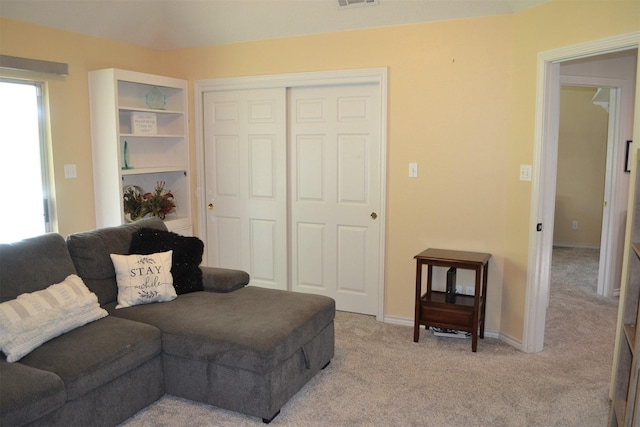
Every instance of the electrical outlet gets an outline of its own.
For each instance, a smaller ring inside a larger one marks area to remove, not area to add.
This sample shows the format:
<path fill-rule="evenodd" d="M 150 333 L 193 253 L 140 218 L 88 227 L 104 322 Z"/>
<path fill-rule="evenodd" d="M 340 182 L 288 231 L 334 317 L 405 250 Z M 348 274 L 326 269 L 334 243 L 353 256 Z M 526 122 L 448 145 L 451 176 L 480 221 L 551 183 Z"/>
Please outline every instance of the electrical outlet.
<path fill-rule="evenodd" d="M 574 230 L 578 229 L 578 221 L 573 221 L 572 224 L 572 229 L 574 229 Z"/>
<path fill-rule="evenodd" d="M 520 165 L 520 181 L 531 181 L 532 179 L 532 166 L 530 165 Z"/>

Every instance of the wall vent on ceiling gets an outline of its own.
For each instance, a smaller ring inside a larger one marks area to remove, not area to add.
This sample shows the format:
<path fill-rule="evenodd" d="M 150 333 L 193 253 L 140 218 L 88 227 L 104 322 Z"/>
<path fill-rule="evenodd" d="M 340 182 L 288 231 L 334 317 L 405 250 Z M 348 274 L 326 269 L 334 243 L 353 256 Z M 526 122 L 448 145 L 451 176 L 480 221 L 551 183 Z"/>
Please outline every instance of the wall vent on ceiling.
<path fill-rule="evenodd" d="M 340 9 L 346 8 L 350 8 L 364 6 L 370 6 L 379 5 L 379 0 L 337 0 Z"/>

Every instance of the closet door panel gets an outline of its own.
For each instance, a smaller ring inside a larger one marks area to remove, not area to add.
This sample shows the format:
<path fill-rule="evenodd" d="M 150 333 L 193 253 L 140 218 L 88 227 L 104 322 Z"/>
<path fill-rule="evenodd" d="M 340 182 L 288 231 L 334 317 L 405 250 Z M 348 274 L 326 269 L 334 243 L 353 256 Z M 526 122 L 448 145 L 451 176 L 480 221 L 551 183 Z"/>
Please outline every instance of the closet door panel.
<path fill-rule="evenodd" d="M 207 265 L 243 269 L 251 275 L 251 285 L 287 290 L 287 207 L 286 170 L 286 89 L 261 89 L 212 92 L 204 94 L 203 114 L 204 118 L 205 188 L 207 211 L 206 231 Z"/>

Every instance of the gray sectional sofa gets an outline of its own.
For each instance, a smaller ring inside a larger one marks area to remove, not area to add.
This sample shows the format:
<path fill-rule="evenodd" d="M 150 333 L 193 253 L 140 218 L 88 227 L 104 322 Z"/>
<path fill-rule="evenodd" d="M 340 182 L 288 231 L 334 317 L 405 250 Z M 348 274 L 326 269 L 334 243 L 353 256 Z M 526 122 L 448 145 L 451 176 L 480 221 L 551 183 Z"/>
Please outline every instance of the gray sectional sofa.
<path fill-rule="evenodd" d="M 166 393 L 258 417 L 269 423 L 278 413 L 280 409 L 301 387 L 330 362 L 334 353 L 334 300 L 325 297 L 246 286 L 250 277 L 243 271 L 201 267 L 204 290 L 179 294 L 175 300 L 116 309 L 118 287 L 110 254 L 129 254 L 132 234 L 141 228 L 166 230 L 163 222 L 155 217 L 135 223 L 70 235 L 66 240 L 59 234 L 51 233 L 11 244 L 0 244 L 0 302 L 12 301 L 21 294 L 35 292 L 65 280 L 71 274 L 78 274 L 108 315 L 49 340 L 16 362 L 10 362 L 0 355 L 0 425 L 115 425 L 125 420 Z"/>

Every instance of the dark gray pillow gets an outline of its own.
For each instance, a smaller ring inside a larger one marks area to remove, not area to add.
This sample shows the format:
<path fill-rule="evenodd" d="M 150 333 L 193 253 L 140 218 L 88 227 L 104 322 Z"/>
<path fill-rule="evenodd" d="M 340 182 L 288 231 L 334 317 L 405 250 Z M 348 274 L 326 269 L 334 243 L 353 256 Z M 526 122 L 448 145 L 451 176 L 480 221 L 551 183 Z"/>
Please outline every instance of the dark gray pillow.
<path fill-rule="evenodd" d="M 141 228 L 133 233 L 129 253 L 134 254 L 149 254 L 173 250 L 172 267 L 173 285 L 178 295 L 203 290 L 202 272 L 199 266 L 202 260 L 204 245 L 202 241 L 196 237 L 183 236 L 172 232 L 148 228 Z"/>

